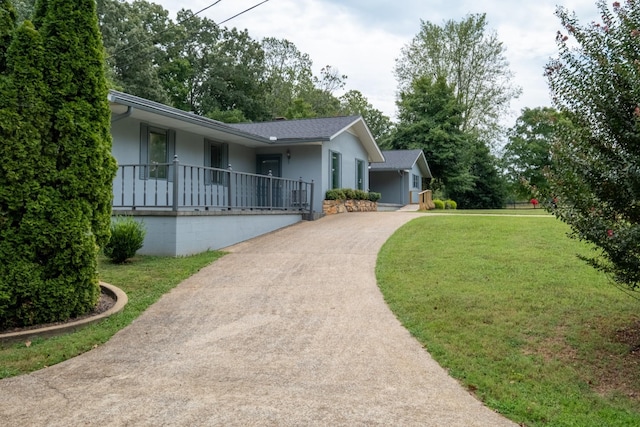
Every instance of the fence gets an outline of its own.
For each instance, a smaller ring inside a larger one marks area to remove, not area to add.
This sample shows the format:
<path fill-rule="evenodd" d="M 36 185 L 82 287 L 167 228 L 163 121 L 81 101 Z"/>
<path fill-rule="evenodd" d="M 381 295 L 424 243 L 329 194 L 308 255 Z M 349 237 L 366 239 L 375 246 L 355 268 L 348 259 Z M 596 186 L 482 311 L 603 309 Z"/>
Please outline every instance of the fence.
<path fill-rule="evenodd" d="M 297 210 L 305 212 L 313 212 L 313 183 L 265 175 L 236 172 L 232 170 L 182 164 L 176 158 L 173 163 L 161 164 L 136 164 L 120 165 L 113 186 L 113 207 L 133 209 L 146 208 L 178 211 L 190 209 L 219 210 L 253 209 L 260 210 Z"/>

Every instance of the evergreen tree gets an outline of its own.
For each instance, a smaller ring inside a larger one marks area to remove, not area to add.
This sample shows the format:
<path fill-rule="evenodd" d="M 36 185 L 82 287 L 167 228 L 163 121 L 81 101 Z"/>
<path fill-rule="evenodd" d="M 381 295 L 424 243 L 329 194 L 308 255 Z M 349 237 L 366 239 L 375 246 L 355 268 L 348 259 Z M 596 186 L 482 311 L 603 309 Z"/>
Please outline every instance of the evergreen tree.
<path fill-rule="evenodd" d="M 469 171 L 471 156 L 471 140 L 469 135 L 463 133 L 460 128 L 462 121 L 462 109 L 456 98 L 453 87 L 449 85 L 443 76 L 434 80 L 428 77 L 419 77 L 414 81 L 409 89 L 401 93 L 398 103 L 399 113 L 399 122 L 391 139 L 391 144 L 394 149 L 422 149 L 435 179 L 434 189 L 441 189 L 443 185 L 445 192 L 461 193 L 472 188 L 474 178 Z"/>
<path fill-rule="evenodd" d="M 39 256 L 45 234 L 42 225 L 47 223 L 48 192 L 41 185 L 40 181 L 55 165 L 41 143 L 43 135 L 49 131 L 49 109 L 44 100 L 48 97 L 43 77 L 44 51 L 40 35 L 29 21 L 25 21 L 16 32 L 7 54 L 7 69 L 0 90 L 4 105 L 0 110 L 0 138 L 3 142 L 0 146 L 0 243 L 0 320 L 0 326 L 28 324 L 55 318 L 47 315 L 40 319 L 40 310 L 52 310 L 42 300 L 47 298 L 48 287 L 46 270 Z"/>
<path fill-rule="evenodd" d="M 112 182 L 115 172 L 115 162 L 111 154 L 110 117 L 102 48 L 94 0 L 42 0 L 37 3 L 34 18 L 37 32 L 27 20 L 14 38 L 7 56 L 7 78 L 0 91 L 5 99 L 12 101 L 3 108 L 0 123 L 3 134 L 11 144 L 11 151 L 3 150 L 3 181 L 1 187 L 12 190 L 0 192 L 1 233 L 0 255 L 2 259 L 0 274 L 0 326 L 23 325 L 62 320 L 85 313 L 95 305 L 99 295 L 97 272 L 98 246 L 106 243 L 109 235 Z"/>
<path fill-rule="evenodd" d="M 9 0 L 0 0 L 0 74 L 4 73 L 6 68 L 6 59 L 7 51 L 11 42 L 16 21 L 17 15 L 15 8 Z"/>
<path fill-rule="evenodd" d="M 499 172 L 498 167 L 497 160 L 490 152 L 486 145 L 478 141 L 476 141 L 472 157 L 470 171 L 474 178 L 473 186 L 467 190 L 458 192 L 454 191 L 448 192 L 448 197 L 456 201 L 458 208 L 467 209 L 496 209 L 504 207 L 507 193 L 505 180 Z"/>

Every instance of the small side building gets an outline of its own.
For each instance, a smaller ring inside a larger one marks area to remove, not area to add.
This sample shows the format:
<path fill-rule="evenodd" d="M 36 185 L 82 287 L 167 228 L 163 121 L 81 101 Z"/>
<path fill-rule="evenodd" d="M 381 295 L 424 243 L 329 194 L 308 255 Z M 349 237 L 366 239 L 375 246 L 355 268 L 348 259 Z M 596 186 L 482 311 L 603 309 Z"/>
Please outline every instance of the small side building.
<path fill-rule="evenodd" d="M 382 163 L 372 163 L 369 170 L 370 190 L 381 193 L 380 203 L 402 205 L 419 203 L 419 194 L 423 188 L 423 180 L 433 178 L 426 159 L 422 150 L 417 149 L 413 150 L 399 150 L 381 151 L 386 161 Z"/>

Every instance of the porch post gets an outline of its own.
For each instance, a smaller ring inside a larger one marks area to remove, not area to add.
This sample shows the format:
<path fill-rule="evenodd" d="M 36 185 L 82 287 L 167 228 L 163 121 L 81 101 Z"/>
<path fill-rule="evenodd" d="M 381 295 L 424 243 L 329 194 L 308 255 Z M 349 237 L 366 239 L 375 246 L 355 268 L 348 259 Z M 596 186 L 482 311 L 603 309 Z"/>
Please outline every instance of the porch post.
<path fill-rule="evenodd" d="M 173 177 L 173 206 L 172 210 L 177 212 L 179 204 L 179 163 L 178 156 L 174 154 L 173 165 L 174 170 Z"/>
<path fill-rule="evenodd" d="M 227 209 L 230 210 L 232 209 L 232 181 L 233 179 L 232 168 L 231 164 L 228 164 L 228 183 L 227 190 L 228 188 L 227 201 Z"/>
<path fill-rule="evenodd" d="M 273 177 L 272 172 L 273 171 L 269 170 L 268 177 L 268 204 L 269 210 L 272 210 L 273 204 Z"/>
<path fill-rule="evenodd" d="M 313 211 L 314 192 L 314 180 L 311 180 L 310 187 L 310 198 L 309 213 L 312 214 L 313 214 L 314 210 Z"/>

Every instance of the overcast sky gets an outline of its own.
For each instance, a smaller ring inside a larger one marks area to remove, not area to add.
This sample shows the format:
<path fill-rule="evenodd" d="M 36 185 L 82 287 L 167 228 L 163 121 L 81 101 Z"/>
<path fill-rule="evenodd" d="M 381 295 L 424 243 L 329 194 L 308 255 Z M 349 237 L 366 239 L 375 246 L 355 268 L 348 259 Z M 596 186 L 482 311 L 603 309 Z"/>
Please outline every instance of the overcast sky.
<path fill-rule="evenodd" d="M 522 108 L 550 105 L 548 90 L 543 74 L 543 69 L 549 58 L 556 55 L 555 34 L 561 29 L 558 18 L 553 14 L 558 4 L 576 13 L 583 25 L 598 18 L 595 0 L 495 0 L 489 1 L 455 0 L 270 0 L 260 6 L 228 22 L 226 26 L 247 29 L 252 38 L 259 40 L 267 36 L 292 41 L 301 52 L 309 54 L 314 63 L 314 73 L 318 73 L 321 67 L 329 64 L 348 76 L 346 90 L 356 89 L 362 92 L 373 106 L 394 119 L 397 83 L 393 74 L 393 68 L 402 48 L 419 32 L 421 19 L 439 25 L 450 19 L 459 21 L 471 13 L 486 13 L 489 27 L 497 32 L 499 40 L 504 43 L 511 70 L 515 75 L 515 81 L 523 90 L 521 97 L 512 103 L 513 116 L 503 122 L 511 127 Z M 219 23 L 263 0 L 258 0 L 223 0 L 201 14 Z M 195 12 L 211 4 L 215 0 L 149 0 L 163 5 L 174 16 L 181 7 Z"/>

